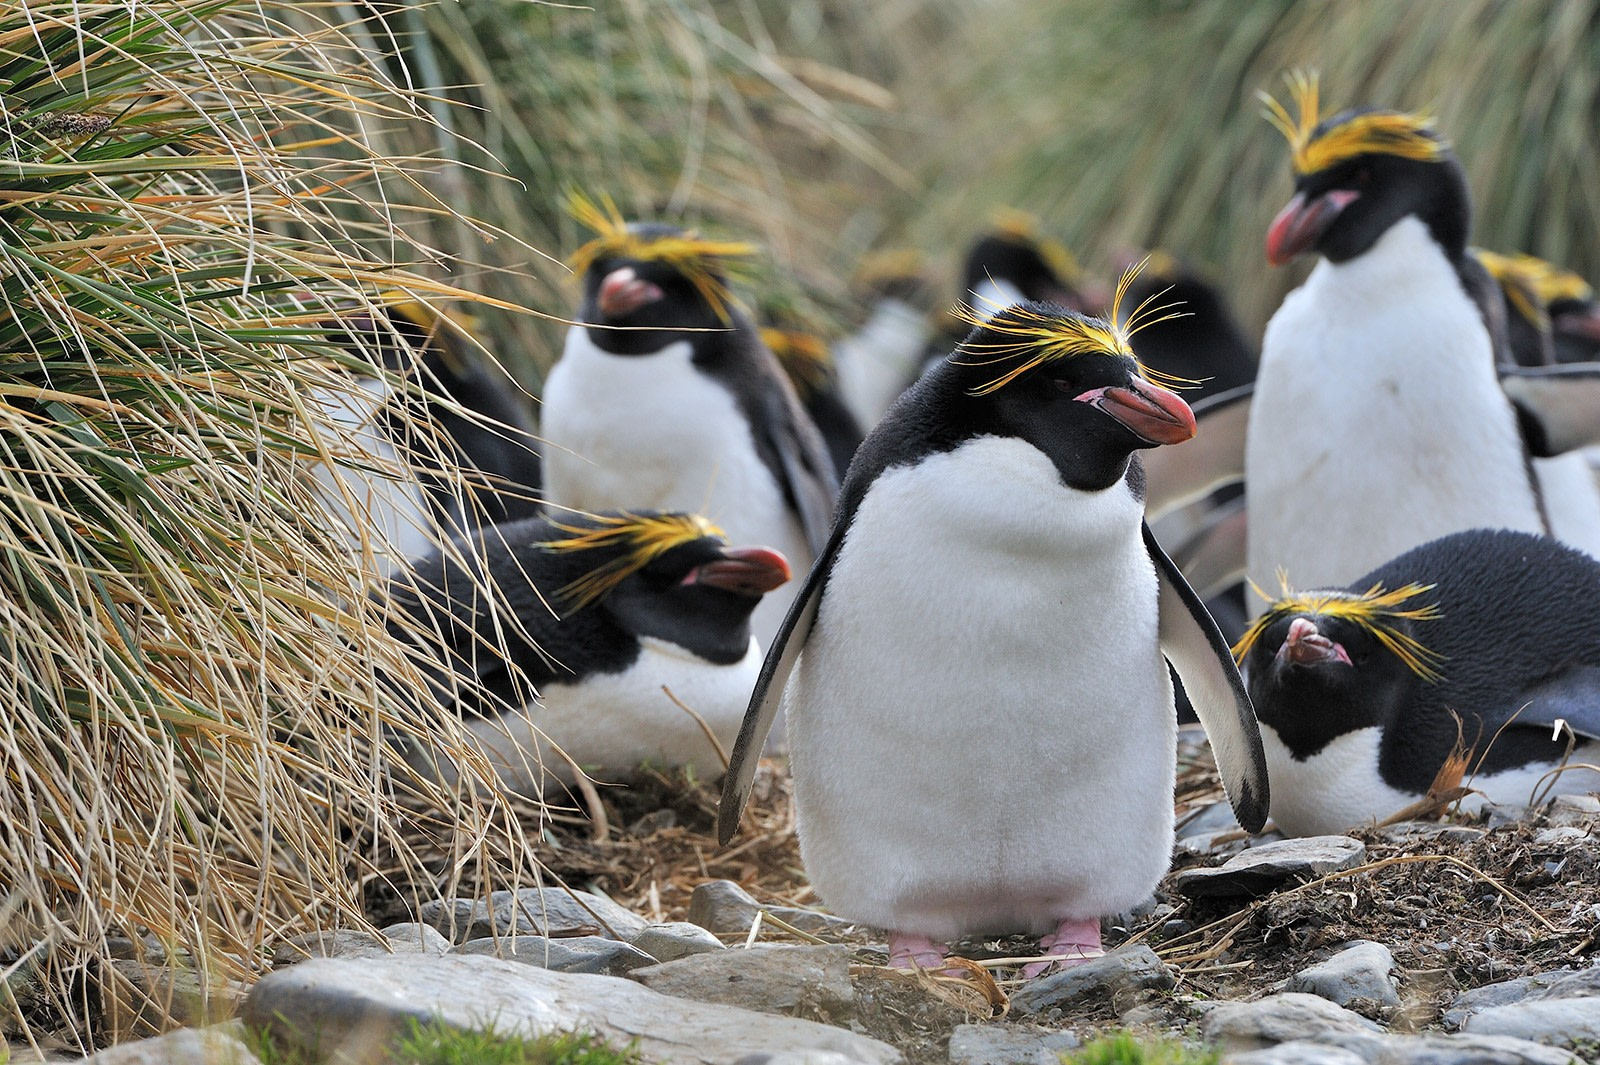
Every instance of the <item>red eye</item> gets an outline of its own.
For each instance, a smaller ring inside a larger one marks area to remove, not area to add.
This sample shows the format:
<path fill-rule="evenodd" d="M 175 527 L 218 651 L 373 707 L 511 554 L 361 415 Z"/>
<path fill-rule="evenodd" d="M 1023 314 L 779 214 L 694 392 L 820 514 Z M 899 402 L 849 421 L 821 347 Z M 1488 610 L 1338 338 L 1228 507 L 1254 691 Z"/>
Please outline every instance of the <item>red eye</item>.
<path fill-rule="evenodd" d="M 1053 378 L 1054 384 L 1059 391 L 1066 392 L 1076 392 L 1077 386 L 1068 380 L 1060 378 Z"/>

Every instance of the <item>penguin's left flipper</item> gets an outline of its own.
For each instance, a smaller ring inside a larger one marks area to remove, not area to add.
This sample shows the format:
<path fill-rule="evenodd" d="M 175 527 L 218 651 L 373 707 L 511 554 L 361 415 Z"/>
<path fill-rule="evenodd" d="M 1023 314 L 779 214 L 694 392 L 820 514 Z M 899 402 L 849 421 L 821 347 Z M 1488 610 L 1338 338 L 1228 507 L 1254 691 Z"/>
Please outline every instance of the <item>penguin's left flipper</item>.
<path fill-rule="evenodd" d="M 1499 368 L 1501 386 L 1516 408 L 1520 425 L 1530 453 L 1536 457 L 1548 457 L 1600 442 L 1600 363 L 1589 362 L 1539 367 L 1503 366 Z"/>
<path fill-rule="evenodd" d="M 1559 720 L 1565 723 L 1576 735 L 1585 739 L 1600 740 L 1600 667 L 1578 666 L 1523 692 L 1516 705 L 1521 708 L 1512 721 L 1515 726 L 1553 729 Z"/>
<path fill-rule="evenodd" d="M 1145 471 L 1147 519 L 1153 521 L 1178 508 L 1201 498 L 1223 485 L 1243 479 L 1245 444 L 1254 385 L 1247 384 L 1194 403 L 1193 410 L 1198 430 L 1193 438 L 1183 443 L 1160 447 L 1143 452 L 1140 457 Z"/>
<path fill-rule="evenodd" d="M 763 426 L 769 445 L 779 457 L 784 490 L 796 509 L 809 546 L 814 554 L 821 555 L 833 524 L 833 513 L 838 486 L 831 457 L 819 433 L 791 393 L 771 390 Z"/>
<path fill-rule="evenodd" d="M 1259 831 L 1267 820 L 1270 797 L 1264 751 L 1256 716 L 1230 651 L 1218 627 L 1174 563 L 1160 547 L 1146 523 L 1141 530 L 1159 580 L 1159 635 L 1162 652 L 1177 672 L 1210 741 L 1224 787 L 1239 823 L 1249 832 Z"/>
<path fill-rule="evenodd" d="M 780 708 L 786 683 L 811 632 L 822 596 L 822 588 L 844 535 L 842 528 L 835 530 L 812 567 L 805 585 L 794 600 L 766 656 L 730 757 L 718 809 L 717 828 L 719 842 L 725 845 L 733 838 L 749 796 L 758 763 L 769 733 Z"/>

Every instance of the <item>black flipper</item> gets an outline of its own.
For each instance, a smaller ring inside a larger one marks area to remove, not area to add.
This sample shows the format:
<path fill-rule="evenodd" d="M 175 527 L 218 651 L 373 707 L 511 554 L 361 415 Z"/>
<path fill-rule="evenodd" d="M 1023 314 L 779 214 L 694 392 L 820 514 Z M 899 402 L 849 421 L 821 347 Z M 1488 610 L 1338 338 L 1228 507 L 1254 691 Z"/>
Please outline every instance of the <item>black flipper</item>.
<path fill-rule="evenodd" d="M 1600 442 L 1600 363 L 1591 362 L 1539 367 L 1503 366 L 1499 368 L 1501 386 L 1516 408 L 1529 451 L 1536 457 L 1548 457 Z"/>
<path fill-rule="evenodd" d="M 811 631 L 820 602 L 822 589 L 844 534 L 842 524 L 833 533 L 812 567 L 804 586 L 793 602 L 766 656 L 732 752 L 718 808 L 717 829 L 719 843 L 726 844 L 733 838 L 750 792 L 757 766 L 769 732 L 781 706 L 784 688 Z"/>
<path fill-rule="evenodd" d="M 1270 799 L 1266 763 L 1258 724 L 1252 706 L 1229 649 L 1214 620 L 1145 524 L 1141 532 L 1159 578 L 1159 631 L 1162 651 L 1182 681 L 1197 715 L 1210 740 L 1221 778 L 1238 821 L 1247 831 L 1258 832 L 1267 820 Z"/>
<path fill-rule="evenodd" d="M 1177 508 L 1204 497 L 1217 488 L 1244 477 L 1245 442 L 1254 385 L 1247 384 L 1195 403 L 1193 409 L 1197 424 L 1196 436 L 1186 442 L 1152 449 L 1141 454 L 1146 476 L 1146 516 L 1152 521 Z"/>
<path fill-rule="evenodd" d="M 766 415 L 762 424 L 769 444 L 779 457 L 784 491 L 796 510 L 809 545 L 814 554 L 820 554 L 828 540 L 838 488 L 833 461 L 820 434 L 791 390 L 772 389 L 768 397 Z"/>
<path fill-rule="evenodd" d="M 1513 726 L 1536 726 L 1547 732 L 1553 729 L 1557 721 L 1564 721 L 1575 734 L 1586 739 L 1600 740 L 1600 668 L 1589 666 L 1577 666 L 1524 692 L 1516 705 L 1524 707 L 1515 717 Z"/>

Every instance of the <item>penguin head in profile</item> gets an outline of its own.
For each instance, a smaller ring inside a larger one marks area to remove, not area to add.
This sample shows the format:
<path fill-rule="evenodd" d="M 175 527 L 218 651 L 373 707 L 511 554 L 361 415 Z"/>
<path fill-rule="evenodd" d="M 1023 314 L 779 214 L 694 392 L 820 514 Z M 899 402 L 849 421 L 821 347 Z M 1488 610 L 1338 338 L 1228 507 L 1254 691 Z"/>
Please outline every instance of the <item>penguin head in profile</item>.
<path fill-rule="evenodd" d="M 945 393 L 949 422 L 971 435 L 988 434 L 1025 439 L 1051 459 L 1067 485 L 1085 491 L 1102 491 L 1124 478 L 1133 451 L 1189 440 L 1195 433 L 1195 418 L 1188 405 L 1167 386 L 1188 383 L 1142 367 L 1128 341 L 1139 327 L 1157 319 L 1166 309 L 1145 304 L 1126 318 L 1098 319 L 1052 304 L 1024 303 L 989 312 L 974 308 L 958 308 L 958 315 L 974 329 L 927 379 L 928 387 Z M 1123 275 L 1118 296 L 1137 273 L 1136 268 Z"/>
<path fill-rule="evenodd" d="M 676 644 L 713 663 L 728 664 L 741 660 L 749 652 L 751 615 L 763 596 L 787 582 L 791 575 L 785 556 L 767 547 L 730 547 L 721 530 L 702 516 L 677 512 L 640 511 L 569 517 L 549 522 L 561 536 L 536 545 L 562 560 L 565 583 L 556 590 L 554 603 L 565 618 L 586 610 L 602 613 L 624 631 L 638 637 L 650 637 Z"/>
<path fill-rule="evenodd" d="M 683 331 L 727 331 L 738 312 L 728 282 L 728 262 L 754 254 L 753 244 L 710 240 L 666 223 L 627 223 L 608 198 L 599 206 L 580 195 L 573 195 L 570 206 L 574 216 L 597 235 L 573 253 L 568 263 L 581 278 L 583 291 L 577 320 L 588 325 L 611 327 L 588 330 L 593 341 L 604 350 L 621 355 L 654 353 L 669 343 L 697 335 Z"/>
<path fill-rule="evenodd" d="M 1363 593 L 1335 590 L 1294 593 L 1287 589 L 1246 631 L 1234 648 L 1259 720 L 1274 729 L 1292 752 L 1303 758 L 1344 732 L 1388 723 L 1410 698 L 1418 685 L 1438 682 L 1442 660 L 1422 643 L 1426 623 L 1440 616 L 1437 607 L 1418 599 L 1433 587 L 1411 584 L 1390 591 L 1377 584 Z"/>
<path fill-rule="evenodd" d="M 1291 143 L 1296 194 L 1271 223 L 1267 239 L 1267 256 L 1272 265 L 1283 265 L 1308 252 L 1317 252 L 1337 264 L 1364 254 L 1393 225 L 1409 215 L 1420 219 L 1453 262 L 1464 256 L 1470 222 L 1470 201 L 1463 169 L 1426 114 L 1355 108 L 1319 120 L 1317 82 L 1313 75 L 1297 74 L 1290 76 L 1291 95 L 1300 112 L 1295 118 L 1277 101 L 1263 93 L 1269 119 Z"/>

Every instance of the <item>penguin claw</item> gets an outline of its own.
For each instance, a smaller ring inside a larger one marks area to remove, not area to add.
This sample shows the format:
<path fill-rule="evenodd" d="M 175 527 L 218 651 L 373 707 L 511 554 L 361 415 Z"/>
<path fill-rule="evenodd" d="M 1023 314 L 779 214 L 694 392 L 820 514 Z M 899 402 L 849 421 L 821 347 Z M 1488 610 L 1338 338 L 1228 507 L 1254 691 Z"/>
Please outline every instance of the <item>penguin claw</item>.
<path fill-rule="evenodd" d="M 1051 957 L 1025 965 L 1021 975 L 1026 979 L 1032 979 L 1048 973 L 1063 971 L 1086 963 L 1104 955 L 1098 918 L 1081 921 L 1062 920 L 1055 933 L 1040 939 L 1040 953 Z"/>

